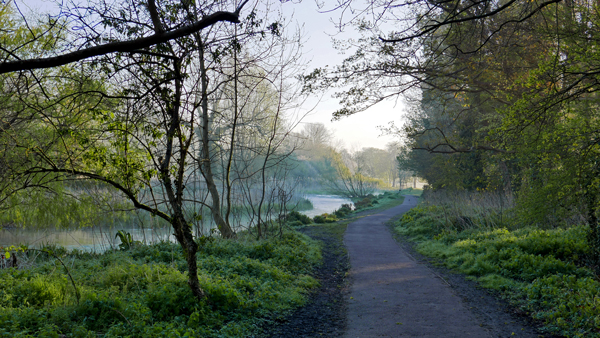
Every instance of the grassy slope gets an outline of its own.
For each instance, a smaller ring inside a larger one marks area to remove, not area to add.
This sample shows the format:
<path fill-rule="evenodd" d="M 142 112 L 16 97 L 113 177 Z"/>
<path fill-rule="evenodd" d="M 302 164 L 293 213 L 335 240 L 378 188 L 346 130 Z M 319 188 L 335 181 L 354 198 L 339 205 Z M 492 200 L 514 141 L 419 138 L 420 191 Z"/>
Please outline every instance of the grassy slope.
<path fill-rule="evenodd" d="M 0 337 L 56 337 L 61 334 L 71 337 L 177 337 L 181 336 L 202 337 L 238 337 L 258 334 L 262 323 L 306 302 L 305 293 L 319 283 L 308 274 L 321 259 L 318 243 L 296 232 L 286 232 L 283 236 L 266 240 L 217 240 L 206 242 L 198 258 L 202 286 L 208 296 L 206 301 L 196 302 L 187 286 L 186 265 L 180 249 L 177 245 L 169 243 L 135 247 L 128 251 L 114 251 L 98 254 L 58 252 L 72 274 L 81 294 L 81 301 L 77 304 L 74 291 L 61 265 L 53 257 L 22 258 L 21 262 L 29 267 L 20 270 L 0 269 Z"/>
<path fill-rule="evenodd" d="M 417 242 L 417 250 L 425 255 L 439 259 L 446 265 L 477 280 L 484 287 L 497 290 L 515 305 L 530 313 L 532 317 L 543 321 L 548 331 L 571 337 L 600 337 L 600 284 L 597 278 L 589 269 L 582 267 L 582 259 L 587 253 L 586 229 L 581 226 L 564 229 L 554 229 L 546 230 L 529 227 L 524 227 L 514 230 L 477 228 L 460 232 L 438 222 L 433 215 L 440 212 L 433 207 L 417 207 L 409 212 L 395 224 L 396 232 L 408 239 Z"/>

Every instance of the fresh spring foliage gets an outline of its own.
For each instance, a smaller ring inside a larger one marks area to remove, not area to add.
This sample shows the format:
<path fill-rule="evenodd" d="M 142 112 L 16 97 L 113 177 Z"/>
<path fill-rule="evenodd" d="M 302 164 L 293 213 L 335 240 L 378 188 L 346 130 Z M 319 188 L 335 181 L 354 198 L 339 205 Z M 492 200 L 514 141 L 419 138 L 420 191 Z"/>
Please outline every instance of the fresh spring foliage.
<path fill-rule="evenodd" d="M 132 236 L 131 233 L 127 232 L 123 230 L 119 230 L 116 234 L 115 238 L 119 238 L 121 242 L 118 247 L 122 250 L 127 250 L 131 248 L 132 246 L 137 245 L 142 243 L 139 241 L 134 241 Z"/>
<path fill-rule="evenodd" d="M 350 214 L 353 211 L 352 204 L 342 204 L 340 208 L 333 212 L 336 217 L 343 218 Z"/>
<path fill-rule="evenodd" d="M 442 260 L 446 266 L 468 275 L 477 280 L 482 286 L 498 290 L 514 304 L 529 312 L 534 318 L 542 320 L 549 331 L 571 337 L 600 337 L 600 309 L 597 305 L 600 301 L 600 284 L 591 270 L 585 267 L 586 258 L 589 254 L 589 247 L 586 237 L 588 231 L 587 227 L 577 226 L 566 228 L 542 229 L 530 226 L 509 230 L 505 228 L 491 228 L 475 220 L 469 229 L 458 228 L 452 223 L 443 223 L 439 221 L 443 213 L 442 208 L 433 206 L 419 206 L 409 211 L 395 225 L 395 232 L 417 242 L 416 248 L 420 253 Z"/>
<path fill-rule="evenodd" d="M 81 294 L 81 302 L 77 305 L 73 289 L 60 265 L 53 256 L 38 252 L 31 252 L 20 257 L 20 268 L 0 269 L 0 337 L 57 337 L 61 335 L 72 337 L 240 337 L 259 334 L 261 325 L 293 308 L 304 304 L 306 291 L 317 285 L 317 281 L 307 274 L 321 259 L 318 245 L 307 237 L 296 232 L 284 232 L 281 237 L 258 241 L 241 236 L 238 240 L 216 239 L 205 241 L 198 254 L 199 277 L 202 288 L 208 297 L 199 303 L 187 284 L 186 262 L 180 246 L 165 242 L 153 245 L 134 245 L 127 250 L 111 251 L 101 254 L 62 251 L 62 260 L 66 262 Z"/>

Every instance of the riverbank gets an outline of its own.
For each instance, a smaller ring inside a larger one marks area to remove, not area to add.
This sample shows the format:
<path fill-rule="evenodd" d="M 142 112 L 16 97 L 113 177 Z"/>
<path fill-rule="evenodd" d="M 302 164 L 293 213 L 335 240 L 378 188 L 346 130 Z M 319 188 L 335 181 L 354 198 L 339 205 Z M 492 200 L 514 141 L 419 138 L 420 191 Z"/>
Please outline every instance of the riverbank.
<path fill-rule="evenodd" d="M 19 222 L 2 223 L 0 218 L 0 246 L 22 245 L 39 248 L 45 245 L 54 245 L 63 247 L 68 249 L 100 253 L 109 250 L 118 249 L 120 241 L 114 236 L 119 230 L 131 234 L 133 240 L 147 244 L 151 244 L 165 241 L 176 242 L 171 225 L 159 218 L 138 210 L 127 213 L 112 213 L 96 217 L 97 219 L 86 223 L 77 221 L 78 218 L 74 218 L 69 226 L 60 226 L 60 221 L 54 226 L 37 224 L 32 226 L 30 218 Z M 196 237 L 210 236 L 212 230 L 215 226 L 212 220 L 212 216 L 206 210 L 203 215 L 193 220 L 193 232 Z M 242 231 L 247 228 L 250 222 L 247 216 L 252 213 L 249 208 L 242 208 L 237 206 L 232 209 L 232 224 L 237 231 Z M 297 198 L 295 202 L 287 205 L 288 209 L 298 211 L 313 210 L 313 205 L 310 200 L 303 198 Z M 333 210 L 341 205 L 341 201 L 335 207 L 328 206 L 329 209 Z M 100 220 L 100 225 L 94 225 Z"/>

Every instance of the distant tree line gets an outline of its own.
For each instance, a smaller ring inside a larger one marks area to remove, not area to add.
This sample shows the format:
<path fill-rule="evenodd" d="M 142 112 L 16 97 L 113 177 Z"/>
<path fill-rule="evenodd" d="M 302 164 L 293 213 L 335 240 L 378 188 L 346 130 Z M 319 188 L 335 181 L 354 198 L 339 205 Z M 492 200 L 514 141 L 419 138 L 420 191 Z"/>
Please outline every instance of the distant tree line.
<path fill-rule="evenodd" d="M 331 193 L 353 197 L 360 197 L 368 195 L 378 189 L 393 189 L 399 187 L 405 177 L 400 175 L 396 157 L 400 146 L 394 142 L 389 143 L 385 150 L 371 147 L 362 148 L 351 152 L 335 142 L 332 132 L 322 123 L 306 123 L 301 131 L 292 135 L 298 139 L 299 148 L 295 151 L 294 155 L 298 160 L 298 166 L 293 172 L 306 187 L 320 187 Z"/>

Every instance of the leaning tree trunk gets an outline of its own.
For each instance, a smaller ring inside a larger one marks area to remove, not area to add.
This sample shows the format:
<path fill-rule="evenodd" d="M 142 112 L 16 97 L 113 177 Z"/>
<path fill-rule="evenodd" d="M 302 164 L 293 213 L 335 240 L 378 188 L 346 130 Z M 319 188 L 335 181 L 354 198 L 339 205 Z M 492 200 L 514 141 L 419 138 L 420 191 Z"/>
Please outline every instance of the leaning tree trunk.
<path fill-rule="evenodd" d="M 185 137 L 184 132 L 181 127 L 181 99 L 183 84 L 183 78 L 180 71 L 181 67 L 180 59 L 174 59 L 175 86 L 175 95 L 172 104 L 167 111 L 169 118 L 169 127 L 166 134 L 167 140 L 165 149 L 164 158 L 160 164 L 160 178 L 165 189 L 172 212 L 169 220 L 174 230 L 176 239 L 182 247 L 188 267 L 188 283 L 191 290 L 194 295 L 199 301 L 203 299 L 205 295 L 199 284 L 196 255 L 198 250 L 198 246 L 193 237 L 191 226 L 186 220 L 183 211 L 183 196 L 184 188 L 185 164 L 191 140 L 191 136 Z M 174 153 L 174 139 L 178 141 L 179 159 L 174 162 L 178 162 L 178 168 L 173 181 L 171 177 L 170 166 L 172 162 Z M 193 131 L 194 130 L 190 130 L 190 135 Z"/>

